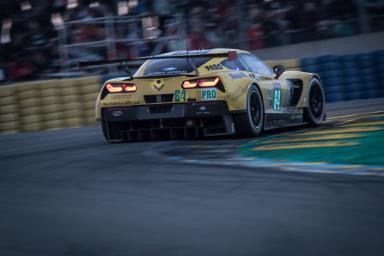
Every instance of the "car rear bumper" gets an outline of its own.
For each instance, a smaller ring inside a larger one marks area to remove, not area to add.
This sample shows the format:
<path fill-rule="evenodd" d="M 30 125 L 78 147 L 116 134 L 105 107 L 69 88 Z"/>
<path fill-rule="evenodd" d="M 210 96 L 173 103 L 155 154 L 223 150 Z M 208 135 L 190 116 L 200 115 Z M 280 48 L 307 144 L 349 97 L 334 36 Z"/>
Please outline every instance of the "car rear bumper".
<path fill-rule="evenodd" d="M 178 104 L 163 104 L 139 106 L 102 108 L 101 112 L 102 116 L 102 121 L 107 133 L 107 140 L 139 140 L 169 138 L 184 138 L 228 134 L 234 134 L 234 129 L 233 120 L 225 101 L 211 101 L 209 102 L 197 102 Z"/>

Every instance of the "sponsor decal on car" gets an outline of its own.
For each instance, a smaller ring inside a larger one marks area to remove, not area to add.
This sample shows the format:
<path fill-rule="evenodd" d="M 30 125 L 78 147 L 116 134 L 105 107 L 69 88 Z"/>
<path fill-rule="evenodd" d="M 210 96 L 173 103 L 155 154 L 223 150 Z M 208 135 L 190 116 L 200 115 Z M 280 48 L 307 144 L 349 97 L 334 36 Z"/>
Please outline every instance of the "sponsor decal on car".
<path fill-rule="evenodd" d="M 132 96 L 132 94 L 109 94 L 109 97 L 113 100 L 117 100 L 130 99 Z"/>
<path fill-rule="evenodd" d="M 209 71 L 211 71 L 222 70 L 223 68 L 221 64 L 211 64 L 213 65 L 209 65 L 203 66 Z"/>
<path fill-rule="evenodd" d="M 214 89 L 208 88 L 210 89 L 202 89 L 200 93 L 201 95 L 201 100 L 203 101 L 216 100 L 217 98 L 217 90 L 213 88 Z"/>
<path fill-rule="evenodd" d="M 273 110 L 280 110 L 281 108 L 281 88 L 279 87 L 275 87 L 273 90 Z"/>
<path fill-rule="evenodd" d="M 101 102 L 101 107 L 109 107 L 113 106 L 130 105 L 138 105 L 142 103 L 138 101 L 115 101 L 113 102 Z"/>
<path fill-rule="evenodd" d="M 186 95 L 186 90 L 176 90 L 174 94 L 174 98 L 175 102 L 185 102 L 187 98 Z"/>
<path fill-rule="evenodd" d="M 153 84 L 153 87 L 158 91 L 160 91 L 165 85 L 165 84 L 161 82 L 157 82 Z"/>
<path fill-rule="evenodd" d="M 119 110 L 115 111 L 113 111 L 112 114 L 114 117 L 118 117 L 123 115 L 123 112 Z"/>

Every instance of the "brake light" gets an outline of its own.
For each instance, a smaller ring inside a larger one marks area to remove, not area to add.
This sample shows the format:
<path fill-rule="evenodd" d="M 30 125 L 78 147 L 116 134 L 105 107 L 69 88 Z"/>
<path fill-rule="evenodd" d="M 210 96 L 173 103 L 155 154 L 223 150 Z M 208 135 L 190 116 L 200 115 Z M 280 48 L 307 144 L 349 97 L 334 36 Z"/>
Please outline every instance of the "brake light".
<path fill-rule="evenodd" d="M 120 84 L 112 84 L 108 83 L 106 86 L 107 90 L 111 93 L 113 93 L 122 92 L 123 90 L 123 89 Z"/>
<path fill-rule="evenodd" d="M 135 92 L 137 89 L 136 84 L 132 83 L 127 83 L 129 84 L 122 84 L 123 88 L 125 92 Z"/>
<path fill-rule="evenodd" d="M 211 78 L 206 78 L 191 80 L 185 80 L 182 84 L 182 88 L 186 89 L 199 88 L 214 87 L 218 84 L 220 80 L 219 77 L 215 77 Z"/>
<path fill-rule="evenodd" d="M 215 78 L 206 78 L 200 79 L 198 83 L 199 87 L 213 87 L 217 85 L 219 81 L 219 78 L 217 77 Z"/>
<path fill-rule="evenodd" d="M 135 92 L 137 89 L 136 84 L 132 83 L 109 83 L 106 85 L 106 89 L 111 93 L 132 92 Z"/>
<path fill-rule="evenodd" d="M 187 80 L 183 82 L 182 87 L 185 89 L 196 88 L 198 84 L 198 81 L 200 80 Z"/>

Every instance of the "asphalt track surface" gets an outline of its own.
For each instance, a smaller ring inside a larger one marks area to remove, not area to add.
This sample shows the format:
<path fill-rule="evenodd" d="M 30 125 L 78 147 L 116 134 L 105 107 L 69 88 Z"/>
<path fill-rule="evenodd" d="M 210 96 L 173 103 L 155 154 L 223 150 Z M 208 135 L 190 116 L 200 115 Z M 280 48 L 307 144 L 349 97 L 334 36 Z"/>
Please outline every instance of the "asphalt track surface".
<path fill-rule="evenodd" d="M 209 166 L 188 164 L 175 161 L 169 161 L 150 153 L 171 146 L 175 141 L 108 144 L 104 142 L 98 126 L 53 131 L 7 135 L 0 136 L 0 256 L 25 255 L 84 255 L 88 256 L 111 255 L 349 255 L 384 255 L 384 178 L 379 176 L 359 176 L 336 174 L 316 174 L 279 171 L 275 169 Z M 383 110 L 383 99 L 329 105 L 328 116 L 334 116 Z M 239 142 L 233 138 L 210 139 L 216 143 L 221 140 Z"/>

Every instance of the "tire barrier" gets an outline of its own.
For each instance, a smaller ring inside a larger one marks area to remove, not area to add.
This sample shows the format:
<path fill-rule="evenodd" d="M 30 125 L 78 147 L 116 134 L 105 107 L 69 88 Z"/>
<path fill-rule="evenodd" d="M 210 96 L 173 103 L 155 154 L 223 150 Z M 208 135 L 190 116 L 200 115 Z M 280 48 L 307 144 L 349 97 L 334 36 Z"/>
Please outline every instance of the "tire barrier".
<path fill-rule="evenodd" d="M 82 102 L 88 102 L 93 101 L 91 102 L 96 102 L 96 100 L 98 96 L 98 92 L 89 92 L 91 93 L 81 95 L 81 97 L 80 97 Z"/>
<path fill-rule="evenodd" d="M 340 55 L 341 56 L 331 55 L 326 55 L 308 58 L 304 58 L 300 60 L 301 70 L 308 72 L 318 73 L 322 78 L 327 101 L 330 102 L 380 97 L 384 97 L 384 50 L 381 50 L 372 52 L 356 54 Z"/>
<path fill-rule="evenodd" d="M 0 106 L 0 116 L 1 114 L 18 113 L 18 105 L 14 104 L 7 104 L 9 105 Z"/>
<path fill-rule="evenodd" d="M 94 76 L 76 79 L 70 79 L 60 80 L 56 79 L 44 81 L 39 81 L 0 86 L 0 133 L 33 132 L 43 130 L 58 129 L 66 127 L 78 127 L 95 123 L 95 115 L 94 111 L 95 103 L 100 86 L 98 82 L 99 77 Z"/>
<path fill-rule="evenodd" d="M 0 114 L 0 122 L 13 122 L 19 120 L 19 115 L 16 113 L 7 113 L 5 114 Z"/>
<path fill-rule="evenodd" d="M 49 95 L 51 96 L 46 96 L 41 98 L 40 103 L 41 101 L 42 106 L 47 106 L 54 105 L 59 104 L 57 103 L 61 100 L 60 99 L 58 96 L 52 95 L 53 96 Z"/>
<path fill-rule="evenodd" d="M 10 96 L 1 97 L 0 100 L 0 112 L 2 108 L 7 106 L 10 105 L 14 104 L 14 103 L 16 100 L 14 95 L 10 95 Z"/>
<path fill-rule="evenodd" d="M 59 102 L 55 102 L 57 103 L 42 105 L 40 109 L 40 110 L 42 114 L 47 114 L 55 112 L 59 112 L 62 111 L 63 107 Z"/>
<path fill-rule="evenodd" d="M 23 117 L 24 116 L 35 115 L 39 115 L 41 112 L 41 107 L 39 106 L 32 106 L 34 107 L 20 108 L 19 111 L 19 115 Z"/>
<path fill-rule="evenodd" d="M 8 121 L 6 122 L 0 121 L 1 123 L 0 129 L 0 133 L 7 133 L 5 134 L 12 133 L 16 133 L 21 131 L 20 128 L 20 122 L 18 121 Z"/>
<path fill-rule="evenodd" d="M 46 89 L 40 89 L 40 97 L 41 95 L 42 99 L 52 97 L 54 97 L 58 95 L 57 93 L 58 89 L 54 88 L 48 88 Z"/>
<path fill-rule="evenodd" d="M 44 124 L 44 128 L 47 130 L 50 130 L 57 129 L 65 126 L 64 125 L 63 119 L 59 118 L 61 119 L 53 120 L 45 120 Z"/>

